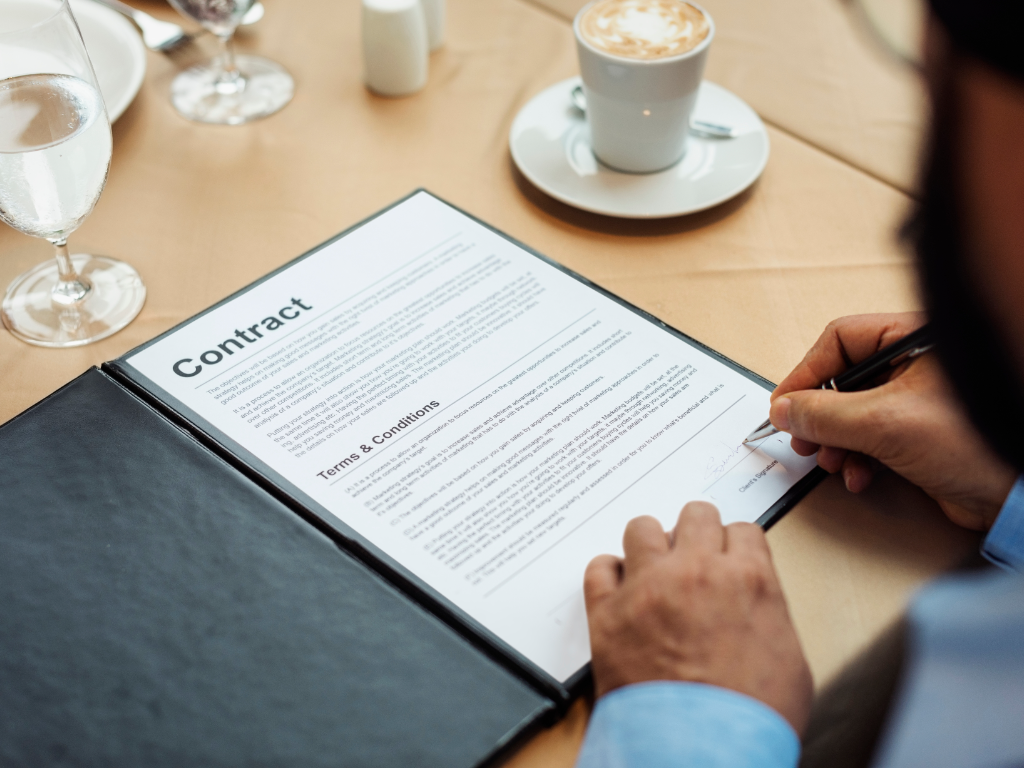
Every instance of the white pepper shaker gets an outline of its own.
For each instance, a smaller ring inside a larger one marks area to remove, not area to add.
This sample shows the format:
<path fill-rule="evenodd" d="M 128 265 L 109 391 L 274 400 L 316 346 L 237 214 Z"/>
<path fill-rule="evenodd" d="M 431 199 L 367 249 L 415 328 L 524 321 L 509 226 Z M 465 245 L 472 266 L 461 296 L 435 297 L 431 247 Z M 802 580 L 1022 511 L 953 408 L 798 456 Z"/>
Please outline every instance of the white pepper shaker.
<path fill-rule="evenodd" d="M 440 48 L 444 43 L 445 13 L 445 0 L 422 0 L 427 27 L 429 47 L 430 51 L 434 51 Z"/>
<path fill-rule="evenodd" d="M 425 15 L 421 0 L 362 0 L 362 32 L 366 87 L 381 95 L 395 97 L 413 94 L 425 87 L 428 70 L 428 36 Z"/>

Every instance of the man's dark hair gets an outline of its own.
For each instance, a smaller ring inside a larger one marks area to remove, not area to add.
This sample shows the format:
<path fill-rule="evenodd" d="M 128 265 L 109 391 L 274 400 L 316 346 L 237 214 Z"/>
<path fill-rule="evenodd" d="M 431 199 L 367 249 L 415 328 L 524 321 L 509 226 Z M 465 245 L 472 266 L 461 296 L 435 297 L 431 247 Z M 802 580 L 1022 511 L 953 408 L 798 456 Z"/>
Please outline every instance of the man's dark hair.
<path fill-rule="evenodd" d="M 930 0 L 931 11 L 954 42 L 958 50 L 995 68 L 1024 81 L 1024 47 L 1021 43 L 1021 29 L 1024 22 L 1024 5 L 1018 0 L 972 0 L 966 3 L 961 0 Z"/>

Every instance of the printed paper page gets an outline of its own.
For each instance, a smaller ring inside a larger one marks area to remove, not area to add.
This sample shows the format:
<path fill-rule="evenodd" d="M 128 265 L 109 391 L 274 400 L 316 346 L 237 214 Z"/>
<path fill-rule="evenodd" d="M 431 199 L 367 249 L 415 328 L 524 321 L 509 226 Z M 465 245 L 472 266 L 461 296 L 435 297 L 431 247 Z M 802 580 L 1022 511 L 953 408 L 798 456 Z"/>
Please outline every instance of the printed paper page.
<path fill-rule="evenodd" d="M 564 681 L 590 659 L 581 582 L 586 563 L 599 553 L 621 554 L 621 535 L 629 518 L 649 513 L 671 527 L 685 501 L 704 498 L 717 504 L 725 521 L 754 521 L 814 466 L 814 460 L 796 456 L 781 435 L 752 448 L 740 443 L 768 411 L 768 391 L 743 375 L 426 194 L 420 194 L 130 358 L 131 365 L 276 471 L 554 677 Z"/>

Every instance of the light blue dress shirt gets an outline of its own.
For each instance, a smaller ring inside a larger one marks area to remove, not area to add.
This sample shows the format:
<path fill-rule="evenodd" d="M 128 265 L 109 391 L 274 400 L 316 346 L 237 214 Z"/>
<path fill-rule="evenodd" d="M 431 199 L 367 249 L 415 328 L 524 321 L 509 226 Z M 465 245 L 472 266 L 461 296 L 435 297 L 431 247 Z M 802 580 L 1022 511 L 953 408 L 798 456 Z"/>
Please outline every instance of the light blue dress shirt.
<path fill-rule="evenodd" d="M 719 687 L 701 684 L 663 681 L 644 683 L 623 687 L 605 695 L 596 704 L 576 768 L 682 768 L 686 766 L 705 768 L 791 768 L 796 765 L 800 752 L 799 740 L 794 730 L 777 712 L 756 699 Z"/>
<path fill-rule="evenodd" d="M 993 563 L 1007 570 L 1024 573 L 1024 476 L 1020 476 L 1017 480 L 983 543 L 982 554 Z"/>
<path fill-rule="evenodd" d="M 991 571 L 943 579 L 927 587 L 916 597 L 908 613 L 909 646 L 903 682 L 875 761 L 878 768 L 985 768 L 989 766 L 1024 765 L 1024 578 Z M 799 743 L 793 730 L 779 714 L 759 701 L 726 689 L 702 684 L 668 681 L 627 686 L 605 695 L 597 703 L 575 768 L 795 768 L 799 758 Z M 982 546 L 982 554 L 1005 571 L 1024 573 L 1024 475 L 1016 483 Z"/>

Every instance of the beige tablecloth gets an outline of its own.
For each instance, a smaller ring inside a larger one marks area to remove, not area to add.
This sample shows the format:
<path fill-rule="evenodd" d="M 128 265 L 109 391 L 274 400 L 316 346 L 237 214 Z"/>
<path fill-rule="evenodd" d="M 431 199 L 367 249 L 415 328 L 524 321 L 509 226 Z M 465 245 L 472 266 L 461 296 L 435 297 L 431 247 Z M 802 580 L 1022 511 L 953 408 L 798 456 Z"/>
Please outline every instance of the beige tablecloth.
<path fill-rule="evenodd" d="M 386 101 L 362 87 L 357 0 L 266 0 L 267 17 L 239 43 L 286 64 L 297 80 L 296 100 L 278 115 L 248 126 L 228 128 L 194 125 L 175 115 L 166 95 L 178 63 L 150 53 L 144 90 L 114 128 L 114 157 L 109 183 L 94 213 L 71 241 L 73 248 L 125 258 L 138 268 L 150 288 L 146 309 L 128 329 L 91 347 L 60 352 L 29 347 L 0 331 L 0 421 L 11 417 L 89 367 L 121 354 L 421 185 L 775 381 L 796 363 L 827 321 L 842 314 L 916 307 L 911 265 L 891 237 L 909 202 L 894 169 L 907 169 L 917 104 L 902 101 L 914 88 L 878 68 L 848 69 L 865 63 L 831 11 L 818 14 L 789 0 L 768 4 L 722 0 L 708 3 L 720 26 L 711 75 L 749 100 L 770 120 L 771 158 L 762 179 L 746 194 L 709 212 L 662 222 L 621 221 L 579 212 L 543 196 L 514 171 L 506 141 L 512 118 L 532 95 L 577 71 L 572 31 L 564 16 L 523 0 L 449 0 L 448 45 L 432 57 L 429 87 L 416 97 Z M 826 482 L 775 527 L 768 537 L 817 684 L 823 683 L 903 609 L 911 590 L 976 547 L 976 537 L 952 527 L 924 494 L 889 476 L 861 497 L 848 495 L 837 481 Z M 534 739 L 513 761 L 516 766 L 569 766 L 585 726 L 586 708 L 580 703 L 565 721 Z M 48 245 L 4 228 L 0 230 L 0 285 L 49 255 Z M 876 87 L 878 102 L 898 104 L 884 121 L 858 100 Z M 784 37 L 771 36 L 790 16 L 805 45 L 787 47 Z M 803 77 L 779 82 L 763 62 L 774 61 L 775 71 Z M 136 1 L 149 11 L 173 17 L 160 3 Z M 857 125 L 877 128 L 878 140 L 865 136 Z M 833 106 L 819 109 L 812 101 L 820 97 Z M 826 67 L 815 57 L 835 53 Z"/>

